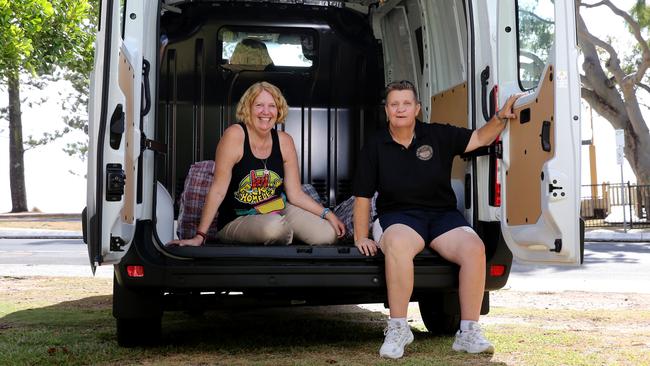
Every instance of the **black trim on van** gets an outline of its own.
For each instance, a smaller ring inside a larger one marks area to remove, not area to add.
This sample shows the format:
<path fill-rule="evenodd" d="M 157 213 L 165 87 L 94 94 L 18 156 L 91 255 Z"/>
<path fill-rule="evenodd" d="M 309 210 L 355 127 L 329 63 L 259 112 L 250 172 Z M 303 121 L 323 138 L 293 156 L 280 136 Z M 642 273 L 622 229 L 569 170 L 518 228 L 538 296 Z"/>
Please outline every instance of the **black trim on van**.
<path fill-rule="evenodd" d="M 158 219 L 157 214 L 157 197 L 158 183 L 156 170 L 157 164 L 156 159 L 158 155 L 154 153 L 154 156 L 151 169 L 153 179 L 151 180 L 152 188 L 152 194 L 151 198 L 152 202 L 152 207 L 151 216 L 153 224 L 152 232 L 153 242 L 163 246 L 164 244 L 158 234 L 157 229 L 157 223 Z M 152 102 L 154 111 L 153 120 L 155 125 L 159 114 L 159 89 L 158 84 L 161 62 L 161 52 L 156 52 L 156 67 L 154 71 L 154 85 L 155 95 Z M 161 50 L 160 29 L 160 16 L 158 16 L 156 22 L 156 30 L 157 50 Z M 154 126 L 154 140 L 159 141 L 160 136 L 156 136 L 157 129 Z M 161 14 L 162 5 L 160 1 L 158 4 L 157 14 Z M 165 143 L 165 151 L 168 151 L 169 147 Z M 140 170 L 144 170 L 144 166 L 140 166 Z"/>
<path fill-rule="evenodd" d="M 471 120 L 471 128 L 475 130 L 477 125 L 475 88 L 476 84 L 475 67 L 475 25 L 474 23 L 472 3 L 471 1 L 466 1 L 467 8 L 466 19 L 468 19 L 469 31 L 467 32 L 470 46 L 469 49 L 470 59 L 468 60 L 469 65 L 471 82 L 468 85 L 468 95 L 471 95 L 471 106 L 470 110 Z M 476 156 L 471 158 L 472 170 L 472 186 L 471 190 L 472 194 L 471 200 L 472 204 L 472 225 L 475 226 L 478 221 L 478 193 L 477 189 L 478 185 L 477 172 Z"/>
<path fill-rule="evenodd" d="M 96 188 L 95 205 L 96 211 L 90 221 L 90 242 L 95 244 L 95 253 L 93 253 L 95 260 L 98 264 L 102 262 L 101 251 L 102 223 L 103 195 L 103 154 L 108 106 L 106 102 L 108 94 L 110 72 L 112 33 L 112 16 L 113 0 L 107 0 L 106 24 L 103 67 L 101 109 L 98 134 L 96 170 Z"/>

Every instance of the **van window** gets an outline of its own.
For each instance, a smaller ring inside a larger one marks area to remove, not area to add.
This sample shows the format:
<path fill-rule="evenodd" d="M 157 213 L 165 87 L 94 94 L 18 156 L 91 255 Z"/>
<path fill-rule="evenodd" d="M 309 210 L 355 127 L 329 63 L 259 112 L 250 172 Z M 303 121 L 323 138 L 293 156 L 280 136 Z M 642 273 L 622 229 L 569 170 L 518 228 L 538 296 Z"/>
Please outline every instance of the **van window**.
<path fill-rule="evenodd" d="M 125 16 L 127 5 L 127 1 L 125 0 L 120 0 L 120 10 L 119 8 L 120 14 L 120 24 L 121 38 L 124 39 L 125 25 Z"/>
<path fill-rule="evenodd" d="M 522 89 L 527 90 L 536 87 L 540 79 L 545 66 L 549 60 L 554 37 L 554 3 L 550 0 L 518 0 L 518 23 L 519 81 Z"/>
<path fill-rule="evenodd" d="M 443 91 L 464 82 L 467 78 L 466 71 L 467 27 L 463 5 L 462 1 L 447 1 L 443 2 L 425 2 L 424 11 L 427 19 L 436 19 L 428 24 L 427 29 L 430 49 L 426 50 L 430 56 L 430 62 L 432 90 L 436 93 Z"/>
<path fill-rule="evenodd" d="M 264 68 L 268 65 L 303 68 L 309 68 L 313 66 L 315 53 L 314 35 L 307 32 L 280 32 L 250 29 L 243 30 L 223 27 L 218 34 L 221 50 L 221 65 L 225 67 L 232 66 L 238 66 L 242 68 Z"/>
<path fill-rule="evenodd" d="M 406 9 L 402 6 L 396 6 L 383 18 L 381 24 L 383 40 L 385 46 L 385 63 L 386 81 L 387 83 L 400 80 L 411 80 L 416 82 L 420 79 L 416 77 L 416 70 L 414 58 L 412 40 L 409 27 Z"/>

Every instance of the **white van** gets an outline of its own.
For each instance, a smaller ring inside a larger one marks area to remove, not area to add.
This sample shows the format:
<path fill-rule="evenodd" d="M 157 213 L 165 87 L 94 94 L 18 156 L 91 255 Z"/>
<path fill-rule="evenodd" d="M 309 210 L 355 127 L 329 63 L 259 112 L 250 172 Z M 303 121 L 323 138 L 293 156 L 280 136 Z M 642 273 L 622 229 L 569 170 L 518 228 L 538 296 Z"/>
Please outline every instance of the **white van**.
<path fill-rule="evenodd" d="M 212 241 L 199 248 L 164 246 L 173 238 L 185 179 L 193 163 L 212 159 L 220 135 L 234 120 L 235 105 L 245 89 L 255 82 L 265 80 L 279 86 L 291 107 L 287 121 L 280 127 L 293 136 L 299 156 L 302 182 L 312 184 L 324 204 L 333 208 L 350 197 L 355 158 L 367 137 L 386 123 L 381 96 L 386 83 L 404 78 L 415 82 L 422 98 L 422 121 L 449 123 L 475 129 L 483 126 L 509 94 L 525 92 L 514 107 L 519 118 L 511 121 L 499 140 L 490 147 L 457 159 L 451 178 L 460 209 L 486 244 L 487 278 L 482 314 L 489 312 L 489 292 L 505 286 L 514 256 L 519 262 L 580 265 L 583 254 L 583 229 L 579 215 L 580 159 L 580 97 L 574 0 L 397 0 L 375 1 L 268 0 L 264 1 L 102 0 L 90 101 L 88 195 L 83 225 L 91 266 L 115 265 L 113 313 L 117 321 L 118 344 L 126 346 L 157 341 L 164 311 L 229 306 L 265 306 L 386 302 L 383 256 L 369 258 L 360 254 L 349 239 L 333 245 L 312 247 L 299 244 L 281 247 L 247 246 Z M 457 284 L 458 268 L 427 249 L 416 257 L 413 301 L 418 301 L 426 327 L 433 333 L 450 334 L 456 330 L 459 319 Z M 237 55 L 237 45 L 247 38 L 265 42 L 267 55 Z"/>

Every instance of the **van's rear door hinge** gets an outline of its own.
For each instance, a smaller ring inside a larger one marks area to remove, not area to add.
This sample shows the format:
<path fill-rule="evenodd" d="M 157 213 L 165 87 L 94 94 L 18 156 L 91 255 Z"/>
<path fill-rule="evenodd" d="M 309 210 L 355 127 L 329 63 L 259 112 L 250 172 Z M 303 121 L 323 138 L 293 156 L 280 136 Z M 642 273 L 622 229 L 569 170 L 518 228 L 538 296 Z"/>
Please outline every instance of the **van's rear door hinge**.
<path fill-rule="evenodd" d="M 148 139 L 144 133 L 142 133 L 141 136 L 141 152 L 143 152 L 148 149 L 158 153 L 165 154 L 166 154 L 167 150 L 167 145 L 164 143 L 154 140 Z"/>
<path fill-rule="evenodd" d="M 498 159 L 502 159 L 503 155 L 503 146 L 501 141 L 497 141 L 490 145 L 481 147 L 474 150 L 468 153 L 464 153 L 459 156 L 464 160 L 467 161 L 474 157 L 485 156 L 490 156 L 495 155 Z"/>

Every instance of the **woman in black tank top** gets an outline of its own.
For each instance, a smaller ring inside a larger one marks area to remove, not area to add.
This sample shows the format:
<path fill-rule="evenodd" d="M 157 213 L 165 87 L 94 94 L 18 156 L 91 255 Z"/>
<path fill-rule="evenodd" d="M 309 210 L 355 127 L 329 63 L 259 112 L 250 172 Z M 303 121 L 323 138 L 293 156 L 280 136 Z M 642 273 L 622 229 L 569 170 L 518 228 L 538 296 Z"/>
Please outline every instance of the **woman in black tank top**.
<path fill-rule="evenodd" d="M 278 88 L 268 82 L 258 82 L 249 87 L 238 103 L 236 115 L 240 122 L 227 128 L 218 144 L 215 156 L 215 169 L 214 180 L 206 198 L 196 236 L 190 239 L 173 241 L 172 244 L 198 246 L 204 244 L 207 231 L 217 212 L 218 238 L 226 243 L 269 244 L 291 244 L 294 238 L 311 245 L 332 244 L 345 234 L 345 225 L 330 211 L 301 190 L 296 150 L 291 135 L 274 130 L 275 123 L 283 123 L 288 112 L 287 103 Z"/>

